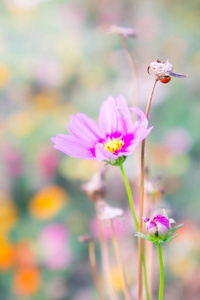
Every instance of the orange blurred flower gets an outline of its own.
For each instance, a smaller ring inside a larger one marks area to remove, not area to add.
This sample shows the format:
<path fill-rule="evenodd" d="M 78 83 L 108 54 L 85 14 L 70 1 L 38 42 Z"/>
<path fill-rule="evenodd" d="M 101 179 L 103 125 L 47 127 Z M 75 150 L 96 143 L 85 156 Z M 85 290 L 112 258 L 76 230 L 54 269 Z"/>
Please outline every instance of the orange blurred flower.
<path fill-rule="evenodd" d="M 10 79 L 11 75 L 11 73 L 8 67 L 8 66 L 1 64 L 0 65 L 0 88 L 6 85 Z"/>
<path fill-rule="evenodd" d="M 14 260 L 14 248 L 12 244 L 11 244 L 6 240 L 2 238 L 0 238 L 0 269 L 1 271 L 5 271 L 9 269 L 13 266 Z"/>
<path fill-rule="evenodd" d="M 7 192 L 0 191 L 0 234 L 4 234 L 8 231 L 12 229 L 16 223 L 18 219 L 18 213 L 16 208 L 9 194 L 5 193 Z"/>
<path fill-rule="evenodd" d="M 161 145 L 159 145 L 153 144 L 155 145 L 151 145 L 150 154 L 152 163 L 156 166 L 161 167 L 167 167 L 171 165 L 172 165 L 173 161 L 174 161 L 175 157 L 174 153 L 168 149 L 167 149 Z"/>
<path fill-rule="evenodd" d="M 18 243 L 15 247 L 15 265 L 18 267 L 30 267 L 34 265 L 35 263 L 35 258 L 33 246 L 32 247 L 31 241 L 27 240 L 22 240 L 18 242 Z"/>
<path fill-rule="evenodd" d="M 36 268 L 21 268 L 23 269 L 19 269 L 15 274 L 13 280 L 13 290 L 16 295 L 23 297 L 29 297 L 33 295 L 39 290 L 41 283 L 41 279 L 39 270 Z"/>
<path fill-rule="evenodd" d="M 30 214 L 37 219 L 43 220 L 47 220 L 53 218 L 62 208 L 66 203 L 68 196 L 66 191 L 60 187 L 55 185 L 51 185 L 44 188 L 37 193 L 31 200 L 29 207 Z"/>
<path fill-rule="evenodd" d="M 111 284 L 113 288 L 116 292 L 120 292 L 123 291 L 123 280 L 121 271 L 119 267 L 117 266 L 112 266 L 110 270 L 110 278 Z M 130 275 L 127 271 L 126 269 L 126 279 L 129 286 L 131 280 Z"/>

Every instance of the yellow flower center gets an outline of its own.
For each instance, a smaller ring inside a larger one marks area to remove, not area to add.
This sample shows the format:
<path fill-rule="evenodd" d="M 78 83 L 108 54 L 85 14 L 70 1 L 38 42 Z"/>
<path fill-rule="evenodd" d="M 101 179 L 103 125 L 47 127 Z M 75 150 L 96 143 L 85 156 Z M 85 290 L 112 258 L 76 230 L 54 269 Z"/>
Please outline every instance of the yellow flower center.
<path fill-rule="evenodd" d="M 114 153 L 115 152 L 118 150 L 120 150 L 124 144 L 125 143 L 121 140 L 117 139 L 113 139 L 111 140 L 109 139 L 103 146 L 104 148 L 110 152 Z"/>

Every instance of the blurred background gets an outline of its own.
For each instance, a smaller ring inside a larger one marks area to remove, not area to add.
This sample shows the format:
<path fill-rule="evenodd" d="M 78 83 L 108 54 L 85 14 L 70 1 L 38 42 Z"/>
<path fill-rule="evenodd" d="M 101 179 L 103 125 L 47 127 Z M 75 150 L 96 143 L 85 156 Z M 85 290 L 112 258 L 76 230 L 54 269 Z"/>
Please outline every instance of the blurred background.
<path fill-rule="evenodd" d="M 184 221 L 185 227 L 179 230 L 179 237 L 164 247 L 164 256 L 166 280 L 165 289 L 165 299 L 187 300 L 186 299 L 200 300 L 200 238 L 199 218 L 200 204 L 200 174 L 199 170 L 200 156 L 200 106 L 199 97 L 200 61 L 200 3 L 195 0 L 169 1 L 125 0 L 121 1 L 105 0 L 94 1 L 90 0 L 1 0 L 0 5 L 0 135 L 1 139 L 0 160 L 0 300 L 18 299 L 67 300 L 98 299 L 91 273 L 88 256 L 88 246 L 77 241 L 80 235 L 90 232 L 97 237 L 97 229 L 94 205 L 81 188 L 101 166 L 98 162 L 70 158 L 54 149 L 50 138 L 59 133 L 67 133 L 66 125 L 69 121 L 69 116 L 80 111 L 97 120 L 100 106 L 110 93 L 115 97 L 122 93 L 131 107 L 135 91 L 130 68 L 120 35 L 108 34 L 108 29 L 112 24 L 130 27 L 138 31 L 138 36 L 127 41 L 133 57 L 138 76 L 138 106 L 144 111 L 155 76 L 149 76 L 146 70 L 149 64 L 158 58 L 163 61 L 169 58 L 174 67 L 174 72 L 190 75 L 186 79 L 173 78 L 168 84 L 158 83 L 155 91 L 150 118 L 150 125 L 155 126 L 147 142 L 148 185 L 150 192 L 158 192 L 159 196 L 155 197 L 154 209 L 166 207 L 170 217 L 174 218 L 178 224 Z M 137 300 L 137 255 L 134 235 L 135 229 L 129 212 L 128 203 L 120 171 L 116 167 L 108 168 L 105 177 L 107 191 L 106 199 L 110 205 L 121 207 L 126 211 L 123 225 L 116 224 L 120 230 L 116 230 L 127 271 L 127 276 L 133 298 Z M 138 156 L 134 154 L 125 162 L 125 169 L 133 186 L 136 208 L 138 203 Z M 154 270 L 152 275 L 153 283 L 152 292 L 156 300 L 158 288 L 158 265 L 157 250 L 153 248 L 150 260 Z M 120 295 L 122 288 L 121 279 L 114 261 L 111 265 L 110 273 L 113 289 Z M 100 277 L 101 273 L 99 245 L 97 241 L 96 246 Z M 108 247 L 112 255 L 112 249 L 108 233 Z M 164 189 L 165 193 L 160 196 L 159 189 Z"/>

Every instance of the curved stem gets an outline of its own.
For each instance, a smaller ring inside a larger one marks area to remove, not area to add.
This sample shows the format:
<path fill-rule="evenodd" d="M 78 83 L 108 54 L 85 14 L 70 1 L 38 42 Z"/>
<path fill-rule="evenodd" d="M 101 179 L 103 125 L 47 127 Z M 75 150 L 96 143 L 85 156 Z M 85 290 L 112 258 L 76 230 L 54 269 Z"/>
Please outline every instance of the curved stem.
<path fill-rule="evenodd" d="M 163 265 L 162 252 L 161 245 L 159 244 L 157 244 L 158 248 L 159 261 L 160 267 L 160 280 L 159 295 L 158 300 L 163 300 L 163 296 L 164 282 L 164 270 Z"/>
<path fill-rule="evenodd" d="M 122 174 L 126 188 L 129 201 L 129 203 L 131 210 L 135 223 L 137 229 L 138 231 L 139 226 L 137 218 L 135 211 L 133 200 L 132 192 L 129 184 L 128 180 L 124 171 L 123 165 L 121 165 L 119 166 L 122 173 Z"/>
<path fill-rule="evenodd" d="M 135 211 L 132 194 L 130 186 L 128 180 L 124 171 L 123 165 L 121 165 L 119 166 L 122 173 L 126 188 L 128 197 L 131 210 L 135 223 L 138 232 L 139 226 L 139 225 Z M 151 299 L 149 298 L 148 285 L 147 276 L 146 265 L 144 251 L 143 246 L 142 249 L 143 252 L 141 260 L 143 265 L 144 273 L 145 290 L 146 294 L 146 299 L 149 300 Z"/>
<path fill-rule="evenodd" d="M 128 60 L 131 68 L 132 74 L 133 86 L 134 88 L 133 103 L 132 102 L 133 107 L 136 107 L 138 102 L 138 85 L 137 74 L 135 65 L 133 57 L 131 52 L 128 46 L 127 38 L 123 36 L 121 36 L 123 44 L 124 49 Z"/>
<path fill-rule="evenodd" d="M 145 150 L 146 140 L 145 138 L 142 142 L 141 155 L 141 168 L 140 187 L 140 203 L 139 222 L 139 226 L 138 231 L 141 232 L 142 232 L 142 219 L 143 215 L 144 197 L 144 183 L 145 169 L 144 171 L 145 163 Z M 138 278 L 139 282 L 138 291 L 138 300 L 142 300 L 142 240 L 140 237 L 138 240 Z M 157 80 L 158 82 L 158 77 L 156 76 L 148 101 L 146 111 L 146 117 L 149 118 L 151 104 L 153 95 L 156 86 Z"/>
<path fill-rule="evenodd" d="M 97 290 L 99 294 L 99 296 L 101 300 L 105 300 L 106 299 L 103 292 L 100 281 L 97 269 L 96 260 L 95 250 L 95 246 L 93 241 L 90 241 L 89 244 L 89 258 L 92 272 L 95 285 Z"/>
<path fill-rule="evenodd" d="M 131 300 L 131 297 L 128 288 L 126 278 L 125 269 L 124 271 L 124 266 L 120 251 L 119 247 L 115 233 L 112 219 L 110 222 L 111 231 L 112 241 L 116 256 L 120 269 L 122 277 L 123 289 L 125 297 L 126 300 Z"/>

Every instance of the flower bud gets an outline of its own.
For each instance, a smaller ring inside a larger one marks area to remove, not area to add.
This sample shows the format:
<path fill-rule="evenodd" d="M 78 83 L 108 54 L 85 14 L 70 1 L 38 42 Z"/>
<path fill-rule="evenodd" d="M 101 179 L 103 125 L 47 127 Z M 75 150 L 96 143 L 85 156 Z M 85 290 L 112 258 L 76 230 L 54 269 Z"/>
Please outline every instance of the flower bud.
<path fill-rule="evenodd" d="M 82 190 L 85 191 L 91 201 L 97 201 L 103 199 L 105 195 L 106 191 L 104 180 L 104 176 L 107 169 L 107 167 L 96 172 L 93 176 L 90 181 L 82 185 Z"/>
<path fill-rule="evenodd" d="M 171 224 L 176 222 L 172 219 L 169 219 L 165 211 L 164 211 L 163 215 L 160 214 L 156 215 L 153 219 L 145 218 L 144 221 L 146 225 L 147 230 L 149 234 L 150 235 L 154 237 L 158 237 L 162 239 L 164 239 L 168 234 L 171 228 Z"/>

